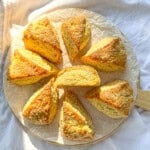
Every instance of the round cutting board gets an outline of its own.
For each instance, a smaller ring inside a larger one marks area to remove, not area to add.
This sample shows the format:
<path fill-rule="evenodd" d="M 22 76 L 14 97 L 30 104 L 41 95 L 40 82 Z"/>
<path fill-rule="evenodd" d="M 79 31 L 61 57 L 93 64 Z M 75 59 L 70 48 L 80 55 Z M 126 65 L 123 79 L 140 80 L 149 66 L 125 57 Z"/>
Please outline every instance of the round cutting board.
<path fill-rule="evenodd" d="M 43 126 L 34 125 L 24 120 L 21 113 L 24 105 L 27 101 L 30 96 L 39 88 L 49 80 L 49 78 L 43 80 L 35 84 L 23 86 L 18 86 L 10 83 L 7 79 L 7 70 L 13 50 L 18 47 L 23 46 L 22 38 L 22 34 L 24 27 L 15 26 L 15 27 L 11 29 L 11 39 L 12 37 L 11 47 L 5 61 L 5 65 L 3 77 L 3 86 L 6 99 L 12 111 L 22 125 L 24 129 L 32 134 L 41 138 L 42 139 L 47 141 L 65 145 L 75 145 L 88 143 L 92 143 L 99 140 L 102 140 L 114 133 L 119 126 L 125 121 L 125 118 L 121 119 L 112 119 L 108 117 L 102 113 L 96 110 L 88 101 L 84 99 L 84 94 L 90 88 L 77 87 L 79 88 L 71 88 L 76 93 L 83 104 L 88 111 L 93 121 L 95 131 L 95 135 L 93 139 L 88 141 L 73 141 L 65 139 L 61 136 L 59 125 L 59 118 L 61 103 L 61 99 L 60 99 L 58 112 L 52 124 Z M 104 17 L 99 14 L 86 10 L 82 9 L 69 8 L 67 9 L 62 9 L 54 11 L 50 13 L 45 14 L 53 23 L 57 29 L 59 36 L 62 52 L 63 50 L 63 63 L 58 67 L 63 68 L 70 66 L 75 65 L 70 63 L 65 46 L 64 45 L 61 35 L 60 28 L 63 21 L 71 17 L 76 15 L 85 14 L 91 26 L 91 41 L 89 47 L 95 43 L 102 38 L 108 36 L 119 36 L 123 41 L 125 45 L 127 54 L 127 61 L 126 68 L 125 72 L 120 73 L 116 72 L 117 73 L 112 73 L 98 72 L 101 78 L 102 82 L 101 84 L 111 81 L 115 79 L 124 79 L 129 82 L 133 89 L 134 96 L 134 100 L 136 99 L 137 91 L 137 82 L 139 71 L 138 72 L 137 62 L 136 58 L 128 42 L 122 33 L 110 22 Z M 80 62 L 77 63 L 80 64 Z"/>

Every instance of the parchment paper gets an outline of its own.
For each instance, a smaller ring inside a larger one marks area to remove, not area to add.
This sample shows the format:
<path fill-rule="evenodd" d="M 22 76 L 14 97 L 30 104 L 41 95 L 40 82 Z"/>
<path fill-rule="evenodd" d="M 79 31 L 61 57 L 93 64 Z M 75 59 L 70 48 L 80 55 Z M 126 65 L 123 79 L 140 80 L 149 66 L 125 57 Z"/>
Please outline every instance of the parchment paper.
<path fill-rule="evenodd" d="M 8 55 L 5 63 L 4 82 L 4 88 L 5 96 L 8 102 L 8 103 L 16 117 L 18 118 L 21 123 L 28 131 L 41 138 L 47 141 L 55 142 L 61 144 L 69 145 L 82 144 L 91 142 L 103 139 L 111 134 L 122 124 L 125 119 L 112 119 L 99 112 L 92 106 L 83 97 L 84 93 L 90 88 L 71 88 L 78 96 L 90 114 L 92 118 L 95 129 L 95 135 L 93 140 L 89 141 L 76 141 L 76 142 L 63 139 L 60 133 L 59 128 L 58 119 L 59 121 L 59 112 L 61 104 L 61 99 L 59 105 L 59 109 L 55 118 L 52 124 L 48 126 L 41 126 L 33 125 L 25 121 L 24 120 L 21 114 L 22 109 L 24 105 L 30 96 L 39 88 L 49 80 L 49 78 L 43 80 L 36 84 L 24 86 L 18 86 L 14 85 L 7 81 L 7 67 L 9 63 L 11 56 L 12 50 L 18 47 L 23 46 L 22 39 L 22 32 L 25 27 L 18 26 L 14 26 L 11 30 L 11 35 L 12 41 L 11 48 Z M 126 71 L 123 73 L 109 73 L 99 72 L 103 85 L 106 82 L 111 81 L 115 79 L 124 79 L 128 81 L 132 87 L 134 92 L 134 99 L 136 98 L 137 92 L 137 88 L 136 86 L 138 74 L 138 70 L 137 61 L 135 56 L 129 44 L 121 32 L 112 24 L 108 21 L 102 16 L 90 11 L 79 9 L 69 8 L 71 9 L 64 9 L 55 11 L 45 15 L 49 17 L 54 23 L 58 31 L 62 50 L 63 50 L 63 63 L 59 67 L 65 67 L 73 65 L 69 61 L 66 50 L 61 37 L 60 28 L 62 21 L 72 16 L 78 15 L 82 13 L 86 15 L 91 25 L 92 36 L 91 39 L 91 44 L 90 46 L 97 42 L 100 38 L 107 36 L 119 36 L 123 40 L 126 47 L 127 55 L 127 60 Z"/>

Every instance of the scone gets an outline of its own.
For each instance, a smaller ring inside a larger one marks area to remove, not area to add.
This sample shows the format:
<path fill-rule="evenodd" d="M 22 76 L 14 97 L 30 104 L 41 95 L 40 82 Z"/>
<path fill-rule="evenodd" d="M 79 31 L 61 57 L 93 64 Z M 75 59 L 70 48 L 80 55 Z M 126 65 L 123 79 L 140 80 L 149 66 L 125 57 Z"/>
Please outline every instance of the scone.
<path fill-rule="evenodd" d="M 25 48 L 22 48 L 15 50 L 14 54 L 12 57 L 10 65 L 8 71 L 8 80 L 15 84 L 22 85 L 31 84 L 37 82 L 42 79 L 51 75 L 55 75 L 58 71 L 58 69 L 51 63 L 50 63 L 37 54 L 28 50 L 24 49 Z"/>
<path fill-rule="evenodd" d="M 96 70 L 93 68 L 89 66 L 83 65 L 79 65 L 81 66 L 74 66 L 62 69 L 57 75 L 57 77 L 55 83 L 58 87 L 69 86 L 99 86 L 100 84 L 100 78 Z"/>
<path fill-rule="evenodd" d="M 57 33 L 51 21 L 46 17 L 39 19 L 29 24 L 26 29 L 25 29 L 23 38 L 24 44 L 26 48 L 39 54 L 45 58 L 52 62 L 57 63 L 61 62 L 61 58 L 62 60 L 60 45 Z"/>
<path fill-rule="evenodd" d="M 90 39 L 91 31 L 90 26 L 87 20 L 85 15 L 81 15 L 79 16 L 71 17 L 71 18 L 63 22 L 61 29 L 62 35 L 62 37 L 64 41 L 64 43 L 68 52 L 69 57 L 71 61 L 74 61 L 77 56 L 81 53 L 82 53 L 85 48 L 88 44 Z"/>
<path fill-rule="evenodd" d="M 60 128 L 63 136 L 71 140 L 84 140 L 93 138 L 94 135 L 94 131 L 92 122 L 91 118 L 88 113 L 83 106 L 76 95 L 70 91 L 67 91 L 65 94 L 62 107 L 61 109 L 60 122 Z"/>
<path fill-rule="evenodd" d="M 127 117 L 129 113 L 131 103 L 133 102 L 133 92 L 127 81 L 121 80 L 115 80 L 115 81 L 108 83 L 98 88 L 96 88 L 91 91 L 87 93 L 86 97 L 88 101 L 100 111 L 112 118 L 120 118 Z"/>
<path fill-rule="evenodd" d="M 110 72 L 117 71 L 123 71 L 125 70 L 126 60 L 126 51 L 124 46 L 123 43 L 119 37 L 105 37 L 99 41 L 89 49 L 89 50 L 85 55 L 81 57 L 81 61 L 82 63 L 90 65 L 102 71 Z"/>
<path fill-rule="evenodd" d="M 53 85 L 53 80 L 52 78 L 49 82 L 40 89 L 33 94 L 29 99 L 25 105 L 22 112 L 23 117 L 24 117 L 29 121 L 34 124 L 44 125 L 46 124 L 50 124 L 53 120 L 56 114 L 58 105 L 58 92 L 57 88 Z"/>

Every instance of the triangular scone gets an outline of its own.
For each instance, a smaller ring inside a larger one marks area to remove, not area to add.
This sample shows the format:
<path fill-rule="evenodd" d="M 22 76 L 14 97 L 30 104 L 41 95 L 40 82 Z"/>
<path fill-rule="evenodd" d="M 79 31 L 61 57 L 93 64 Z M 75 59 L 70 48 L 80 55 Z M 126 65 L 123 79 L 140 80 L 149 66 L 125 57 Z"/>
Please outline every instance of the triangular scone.
<path fill-rule="evenodd" d="M 12 57 L 10 65 L 8 71 L 8 80 L 9 80 L 14 83 L 19 85 L 23 85 L 30 84 L 37 82 L 41 79 L 51 75 L 55 75 L 58 71 L 58 69 L 51 63 L 50 63 L 44 59 L 39 55 L 35 53 L 30 51 L 23 48 L 22 48 L 18 50 L 15 50 L 14 54 Z"/>
<path fill-rule="evenodd" d="M 61 60 L 62 59 L 60 45 L 57 33 L 55 29 L 50 20 L 46 17 L 45 17 L 43 18 L 42 18 L 33 22 L 28 25 L 24 32 L 23 40 L 26 48 L 39 54 L 44 57 L 50 61 L 55 63 L 59 63 Z"/>
<path fill-rule="evenodd" d="M 33 94 L 29 99 L 25 105 L 22 112 L 22 115 L 28 120 L 32 123 L 35 124 L 43 125 L 46 124 L 50 124 L 53 120 L 56 114 L 58 105 L 58 92 L 57 88 L 53 85 L 53 80 L 52 78 L 49 82 L 40 89 Z"/>
<path fill-rule="evenodd" d="M 57 77 L 55 83 L 58 87 L 69 86 L 99 86 L 100 84 L 100 78 L 96 70 L 92 67 L 84 65 L 79 65 L 81 66 L 74 66 L 62 69 L 57 75 Z"/>
<path fill-rule="evenodd" d="M 105 71 L 111 72 L 114 71 L 121 71 L 125 70 L 126 58 L 126 52 L 123 43 L 119 37 L 105 37 L 99 41 L 94 45 L 90 48 L 90 49 L 85 55 L 81 57 L 81 62 L 84 62 L 82 63 L 90 65 L 100 70 Z"/>
<path fill-rule="evenodd" d="M 66 91 L 68 92 L 65 92 L 63 103 L 61 110 L 60 121 L 60 128 L 63 136 L 71 140 L 82 140 L 89 139 L 93 138 L 94 134 L 93 126 L 92 121 L 90 116 L 81 103 L 75 94 L 70 91 Z"/>
<path fill-rule="evenodd" d="M 129 113 L 131 103 L 133 102 L 133 92 L 127 81 L 121 80 L 115 80 L 115 81 L 108 83 L 98 88 L 96 88 L 91 91 L 87 93 L 86 97 L 90 103 L 94 106 L 100 111 L 112 118 L 118 118 L 127 117 Z"/>
<path fill-rule="evenodd" d="M 62 35 L 64 42 L 65 45 L 67 49 L 70 60 L 73 61 L 77 57 L 79 53 L 81 53 L 88 44 L 90 39 L 91 31 L 90 26 L 86 18 L 86 16 L 82 15 L 78 16 L 76 16 L 69 19 L 65 21 L 62 25 L 61 29 Z"/>

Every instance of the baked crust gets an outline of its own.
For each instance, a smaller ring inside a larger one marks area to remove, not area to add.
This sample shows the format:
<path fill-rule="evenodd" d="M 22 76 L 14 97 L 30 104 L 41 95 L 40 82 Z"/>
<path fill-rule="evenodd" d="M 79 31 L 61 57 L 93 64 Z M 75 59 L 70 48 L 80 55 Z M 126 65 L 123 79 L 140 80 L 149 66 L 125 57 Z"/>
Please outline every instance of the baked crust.
<path fill-rule="evenodd" d="M 100 111 L 109 116 L 113 118 L 118 118 L 127 117 L 129 113 L 131 103 L 133 102 L 133 92 L 127 81 L 121 80 L 116 80 L 102 86 L 98 88 L 96 88 L 91 91 L 87 93 L 86 97 L 89 101 L 94 106 Z"/>
<path fill-rule="evenodd" d="M 62 110 L 61 108 L 60 125 L 61 131 L 63 136 L 71 140 L 84 140 L 93 138 L 94 134 L 94 131 L 92 121 L 90 116 L 86 110 L 85 109 L 81 102 L 80 102 L 78 98 L 73 92 L 69 91 L 65 91 L 65 93 L 63 101 Z"/>
<path fill-rule="evenodd" d="M 82 57 L 81 56 L 81 61 L 82 63 L 90 65 L 100 70 L 105 71 L 111 72 L 112 71 L 123 71 L 125 70 L 126 60 L 126 53 L 125 48 L 123 44 L 123 43 L 119 37 L 105 37 L 99 41 L 94 45 L 93 45 L 87 53 Z"/>
<path fill-rule="evenodd" d="M 16 84 L 21 85 L 31 84 L 37 82 L 43 78 L 44 78 L 51 75 L 55 75 L 58 71 L 58 70 L 55 66 L 44 59 L 40 56 L 35 53 L 30 51 L 23 48 L 22 48 L 15 50 L 15 51 L 12 57 L 11 62 L 8 69 L 8 80 Z"/>
<path fill-rule="evenodd" d="M 88 45 L 90 39 L 91 33 L 90 25 L 89 24 L 87 20 L 85 15 L 81 15 L 79 16 L 71 17 L 71 18 L 63 22 L 61 29 L 62 35 L 64 42 L 65 45 L 67 49 L 69 57 L 71 61 L 74 61 L 79 54 L 83 52 L 84 48 Z"/>
<path fill-rule="evenodd" d="M 76 65 L 78 66 L 74 66 L 62 69 L 57 75 L 56 81 L 55 82 L 56 86 L 60 87 L 65 86 L 99 86 L 101 81 L 100 82 L 100 78 L 96 70 L 92 67 L 84 65 Z"/>
<path fill-rule="evenodd" d="M 25 105 L 22 112 L 23 117 L 24 117 L 30 121 L 31 123 L 36 124 L 42 125 L 49 124 L 52 122 L 56 114 L 58 105 L 58 92 L 57 88 L 53 85 L 53 80 L 52 78 L 49 82 L 40 89 L 33 94 L 29 99 Z"/>
<path fill-rule="evenodd" d="M 23 40 L 26 48 L 39 54 L 50 61 L 56 63 L 60 63 L 62 60 L 60 45 L 57 33 L 52 23 L 48 18 L 49 17 L 43 17 L 33 22 L 28 25 L 24 32 Z"/>

